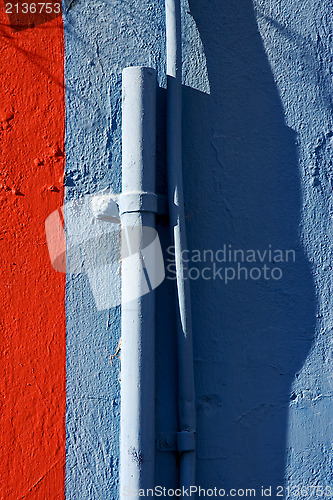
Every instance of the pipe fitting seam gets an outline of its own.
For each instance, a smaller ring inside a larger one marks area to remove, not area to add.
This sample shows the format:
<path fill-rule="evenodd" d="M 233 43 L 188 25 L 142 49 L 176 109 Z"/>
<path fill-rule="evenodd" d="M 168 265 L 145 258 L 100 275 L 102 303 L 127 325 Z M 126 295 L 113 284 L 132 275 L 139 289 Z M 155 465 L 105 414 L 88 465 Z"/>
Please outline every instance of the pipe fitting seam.
<path fill-rule="evenodd" d="M 196 447 L 196 433 L 193 431 L 182 431 L 177 433 L 177 451 L 182 452 L 195 451 Z"/>
<path fill-rule="evenodd" d="M 157 213 L 157 194 L 150 192 L 123 192 L 118 199 L 118 203 L 120 214 L 135 212 L 152 212 Z"/>

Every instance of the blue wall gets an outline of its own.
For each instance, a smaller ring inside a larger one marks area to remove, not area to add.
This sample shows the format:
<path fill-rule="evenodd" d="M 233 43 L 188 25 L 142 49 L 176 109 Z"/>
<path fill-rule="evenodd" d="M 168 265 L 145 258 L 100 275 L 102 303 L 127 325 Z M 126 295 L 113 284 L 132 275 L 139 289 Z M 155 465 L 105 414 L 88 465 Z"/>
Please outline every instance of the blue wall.
<path fill-rule="evenodd" d="M 333 227 L 331 222 L 332 162 L 333 133 L 331 91 L 333 70 L 331 5 L 328 1 L 272 0 L 230 2 L 190 0 L 183 3 L 184 44 L 183 130 L 185 194 L 189 247 L 193 250 L 233 248 L 247 250 L 295 250 L 295 260 L 275 264 L 283 270 L 281 279 L 236 279 L 226 284 L 221 280 L 192 279 L 193 321 L 198 430 L 197 483 L 204 487 L 246 488 L 290 485 L 292 500 L 299 498 L 296 486 L 329 485 L 332 475 L 332 355 L 331 280 Z M 162 118 L 165 104 L 165 49 L 164 2 L 160 0 L 100 1 L 79 0 L 64 16 L 66 52 L 66 201 L 110 187 L 119 193 L 121 182 L 121 70 L 128 65 L 151 65 L 157 69 L 160 86 L 159 107 Z M 97 311 L 85 274 L 67 276 L 67 435 L 66 496 L 71 499 L 117 499 L 118 467 L 120 356 L 110 359 L 120 340 L 120 308 Z M 176 372 L 172 280 L 164 281 L 157 293 L 157 435 L 176 431 Z M 176 486 L 178 467 L 173 453 L 157 453 L 157 484 Z M 163 121 L 159 123 L 158 192 L 166 194 Z M 166 256 L 169 240 L 167 222 L 163 217 L 157 221 Z M 190 263 L 201 270 L 206 263 Z M 69 233 L 73 221 L 65 219 Z M 246 263 L 248 270 L 258 264 Z"/>

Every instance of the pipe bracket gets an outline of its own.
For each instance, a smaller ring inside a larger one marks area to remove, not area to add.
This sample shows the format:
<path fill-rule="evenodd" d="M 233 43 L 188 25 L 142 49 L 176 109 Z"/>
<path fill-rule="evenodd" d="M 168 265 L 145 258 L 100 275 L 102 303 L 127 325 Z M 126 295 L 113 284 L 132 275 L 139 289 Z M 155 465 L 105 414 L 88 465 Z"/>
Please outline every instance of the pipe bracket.
<path fill-rule="evenodd" d="M 118 198 L 118 205 L 120 210 L 120 214 L 135 212 L 152 212 L 156 213 L 158 209 L 157 204 L 157 194 L 150 192 L 123 192 Z"/>
<path fill-rule="evenodd" d="M 178 451 L 179 453 L 191 451 L 195 451 L 196 447 L 196 433 L 188 431 L 184 431 L 176 433 L 161 433 L 157 438 L 157 447 L 160 452 Z"/>
<path fill-rule="evenodd" d="M 177 444 L 176 433 L 169 432 L 171 433 L 160 433 L 156 440 L 157 444 L 157 448 L 159 452 L 173 452 L 177 451 Z"/>
<path fill-rule="evenodd" d="M 196 434 L 195 432 L 187 431 L 182 431 L 177 433 L 177 448 L 178 452 L 183 453 L 181 452 L 195 451 L 196 447 L 196 437 L 195 439 Z"/>

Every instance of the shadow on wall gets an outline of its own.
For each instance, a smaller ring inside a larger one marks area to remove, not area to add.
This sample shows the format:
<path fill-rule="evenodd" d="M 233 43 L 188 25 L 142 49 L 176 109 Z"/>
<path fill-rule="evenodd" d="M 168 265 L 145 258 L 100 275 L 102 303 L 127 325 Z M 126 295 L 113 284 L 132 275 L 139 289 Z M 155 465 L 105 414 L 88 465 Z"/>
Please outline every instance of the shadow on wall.
<path fill-rule="evenodd" d="M 184 162 L 185 192 L 189 245 L 191 249 L 232 249 L 263 251 L 295 250 L 295 257 L 286 262 L 269 262 L 269 252 L 262 263 L 256 255 L 256 262 L 241 264 L 248 268 L 279 267 L 283 273 L 281 279 L 245 278 L 245 270 L 238 280 L 236 262 L 217 262 L 217 267 L 233 267 L 237 276 L 226 284 L 217 274 L 216 279 L 205 280 L 201 278 L 191 281 L 192 292 L 198 425 L 197 484 L 207 487 L 256 488 L 258 497 L 262 487 L 272 487 L 272 498 L 276 497 L 277 487 L 284 484 L 287 426 L 292 383 L 310 350 L 314 334 L 316 308 L 313 282 L 309 266 L 299 242 L 299 229 L 301 201 L 296 135 L 285 123 L 283 109 L 258 30 L 251 0 L 228 2 L 190 0 L 190 11 L 198 27 L 206 55 L 211 92 L 210 96 L 184 87 Z M 204 268 L 208 263 L 190 263 L 190 267 Z"/>

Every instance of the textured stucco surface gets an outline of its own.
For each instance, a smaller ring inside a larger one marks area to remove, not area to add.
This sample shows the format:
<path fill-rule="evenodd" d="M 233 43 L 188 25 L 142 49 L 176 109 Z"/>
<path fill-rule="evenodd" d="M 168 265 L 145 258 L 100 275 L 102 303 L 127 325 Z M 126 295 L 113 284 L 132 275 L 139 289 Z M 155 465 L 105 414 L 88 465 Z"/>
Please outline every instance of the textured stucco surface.
<path fill-rule="evenodd" d="M 65 197 L 67 201 L 111 187 L 115 192 L 119 192 L 121 177 L 121 69 L 132 64 L 149 64 L 149 58 L 159 58 L 158 38 L 162 36 L 162 26 L 155 26 L 154 17 L 157 9 L 148 2 L 137 4 L 135 10 L 133 4 L 124 2 L 81 2 L 64 16 L 65 34 L 66 122 L 66 186 Z M 120 400 L 119 395 L 119 355 L 111 361 L 110 356 L 116 352 L 120 336 L 120 308 L 97 311 L 86 275 L 68 275 L 67 280 L 66 307 L 67 333 L 67 426 L 66 497 L 73 499 L 87 499 L 116 498 L 119 469 L 118 449 Z M 70 232 L 71 220 L 65 215 L 67 231 Z"/>
<path fill-rule="evenodd" d="M 332 131 L 331 77 L 332 64 L 330 3 L 279 0 L 230 2 L 189 0 L 183 4 L 184 36 L 184 176 L 189 248 L 221 250 L 224 244 L 245 250 L 294 249 L 296 262 L 282 263 L 282 280 L 235 280 L 226 285 L 220 279 L 192 281 L 192 290 L 198 429 L 197 482 L 203 486 L 242 488 L 284 485 L 285 478 L 290 487 L 330 484 L 332 477 L 332 411 L 331 254 Z M 161 88 L 165 83 L 165 62 L 164 1 L 89 1 L 81 0 L 64 16 L 65 36 L 66 126 L 66 201 L 110 187 L 119 193 L 121 177 L 121 70 L 128 65 L 151 65 L 157 69 Z M 120 336 L 119 308 L 97 312 L 86 276 L 68 275 L 66 303 L 67 334 L 67 432 L 66 497 L 73 499 L 117 498 L 119 417 L 119 355 L 110 362 L 110 355 L 116 351 Z M 166 281 L 158 290 L 157 349 L 157 432 L 172 432 L 176 429 L 175 394 L 174 323 L 171 312 L 173 287 Z M 157 453 L 157 483 L 176 485 L 176 465 L 172 453 Z M 158 175 L 160 192 L 164 192 L 164 145 L 160 140 Z M 168 243 L 168 231 L 164 219 L 158 223 L 165 248 Z M 162 114 L 165 96 L 161 89 L 159 105 Z M 292 490 L 291 499 L 298 500 L 298 494 Z M 71 219 L 65 219 L 70 232 Z"/>
<path fill-rule="evenodd" d="M 300 237 L 313 279 L 313 291 L 315 299 L 315 325 L 312 342 L 307 356 L 292 383 L 292 400 L 288 415 L 287 464 L 286 475 L 288 484 L 306 486 L 319 484 L 324 486 L 331 485 L 332 479 L 332 368 L 332 205 L 332 18 L 329 12 L 330 4 L 324 1 L 311 3 L 293 2 L 293 9 L 286 3 L 272 4 L 256 3 L 258 24 L 283 107 L 286 124 L 297 133 L 297 145 L 301 192 Z M 328 488 L 324 494 L 331 496 Z M 295 494 L 290 498 L 299 498 Z"/>
<path fill-rule="evenodd" d="M 1 342 L 0 383 L 0 499 L 5 500 L 32 498 L 36 500 L 64 498 L 65 436 L 65 281 L 64 274 L 56 273 L 51 266 L 45 236 L 45 219 L 63 204 L 64 140 L 65 117 L 64 102 L 64 55 L 63 24 L 60 16 L 49 16 L 48 22 L 25 29 L 16 29 L 25 18 L 15 19 L 16 27 L 12 24 L 13 19 L 5 14 L 4 3 L 0 6 L 0 52 L 1 56 L 0 97 L 0 330 Z"/>

